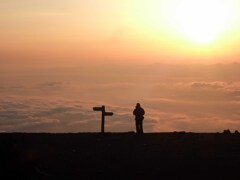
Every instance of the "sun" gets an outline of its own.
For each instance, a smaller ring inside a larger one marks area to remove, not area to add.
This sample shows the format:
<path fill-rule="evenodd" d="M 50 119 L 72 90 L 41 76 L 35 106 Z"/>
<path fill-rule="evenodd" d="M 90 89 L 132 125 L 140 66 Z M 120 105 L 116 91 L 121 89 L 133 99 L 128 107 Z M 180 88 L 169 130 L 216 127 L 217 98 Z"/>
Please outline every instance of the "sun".
<path fill-rule="evenodd" d="M 170 15 L 171 23 L 175 26 L 173 27 L 189 40 L 202 44 L 207 44 L 215 40 L 220 37 L 223 32 L 227 30 L 230 25 L 233 8 L 227 2 L 229 1 L 219 0 L 180 0 L 175 3 L 171 5 L 171 10 Z"/>

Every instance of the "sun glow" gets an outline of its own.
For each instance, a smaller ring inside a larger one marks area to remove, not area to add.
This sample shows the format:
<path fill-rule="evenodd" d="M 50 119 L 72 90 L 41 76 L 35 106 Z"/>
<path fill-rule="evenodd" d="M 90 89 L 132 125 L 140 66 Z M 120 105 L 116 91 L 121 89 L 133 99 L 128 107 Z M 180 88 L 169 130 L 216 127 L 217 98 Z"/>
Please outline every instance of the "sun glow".
<path fill-rule="evenodd" d="M 181 0 L 170 5 L 169 13 L 170 21 L 174 28 L 185 36 L 189 40 L 193 41 L 200 44 L 206 44 L 210 43 L 214 41 L 231 26 L 234 11 L 234 7 L 228 1 L 218 0 L 202 0 L 198 1 L 190 0 Z"/>

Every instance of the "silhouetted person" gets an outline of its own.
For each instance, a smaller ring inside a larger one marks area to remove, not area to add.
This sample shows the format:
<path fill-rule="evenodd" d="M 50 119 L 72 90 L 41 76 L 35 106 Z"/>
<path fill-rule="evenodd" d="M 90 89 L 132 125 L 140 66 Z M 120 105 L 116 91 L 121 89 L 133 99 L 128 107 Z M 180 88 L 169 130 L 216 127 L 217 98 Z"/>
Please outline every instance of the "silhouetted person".
<path fill-rule="evenodd" d="M 136 131 L 138 134 L 142 134 L 143 132 L 143 123 L 145 111 L 144 110 L 140 105 L 140 103 L 138 103 L 137 102 L 136 107 L 133 112 L 133 115 L 135 115 Z"/>

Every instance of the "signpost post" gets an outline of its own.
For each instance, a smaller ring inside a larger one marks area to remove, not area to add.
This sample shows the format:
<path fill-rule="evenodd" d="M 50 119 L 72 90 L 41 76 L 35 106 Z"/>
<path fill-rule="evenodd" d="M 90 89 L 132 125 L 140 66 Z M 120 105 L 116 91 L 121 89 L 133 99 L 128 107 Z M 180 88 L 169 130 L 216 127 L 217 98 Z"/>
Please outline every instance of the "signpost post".
<path fill-rule="evenodd" d="M 105 116 L 113 116 L 113 112 L 106 112 L 105 110 L 105 106 L 101 106 L 103 107 L 93 107 L 93 111 L 101 111 L 102 113 L 101 128 L 101 133 L 104 133 L 105 131 L 104 127 L 105 125 Z"/>

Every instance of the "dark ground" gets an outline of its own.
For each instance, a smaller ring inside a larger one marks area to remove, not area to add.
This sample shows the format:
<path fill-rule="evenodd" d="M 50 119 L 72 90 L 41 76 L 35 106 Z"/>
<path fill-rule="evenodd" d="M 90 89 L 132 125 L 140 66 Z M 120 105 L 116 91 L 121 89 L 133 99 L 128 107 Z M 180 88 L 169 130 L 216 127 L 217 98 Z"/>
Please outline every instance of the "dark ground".
<path fill-rule="evenodd" d="M 39 134 L 12 133 L 8 134 L 0 134 L 0 147 L 1 177 L 6 177 L 3 179 L 114 179 L 190 179 L 224 179 L 229 180 L 236 179 L 240 179 L 240 134 L 231 134 L 213 133 L 209 134 L 191 133 L 150 133 L 139 136 L 133 133 L 109 133 L 105 134 L 91 133 L 67 134 Z"/>

